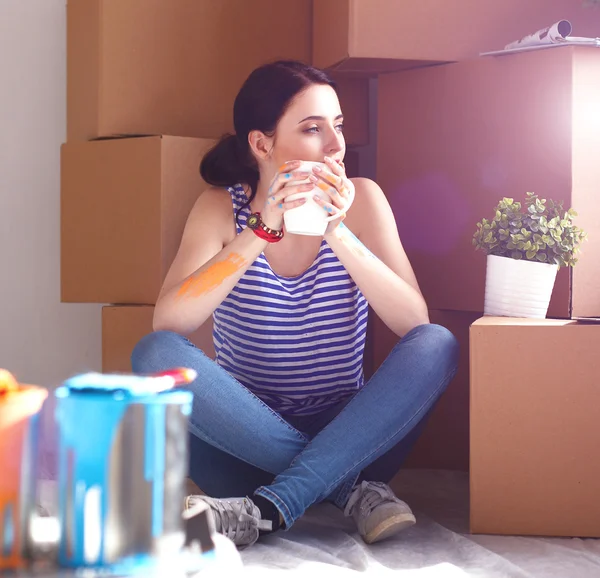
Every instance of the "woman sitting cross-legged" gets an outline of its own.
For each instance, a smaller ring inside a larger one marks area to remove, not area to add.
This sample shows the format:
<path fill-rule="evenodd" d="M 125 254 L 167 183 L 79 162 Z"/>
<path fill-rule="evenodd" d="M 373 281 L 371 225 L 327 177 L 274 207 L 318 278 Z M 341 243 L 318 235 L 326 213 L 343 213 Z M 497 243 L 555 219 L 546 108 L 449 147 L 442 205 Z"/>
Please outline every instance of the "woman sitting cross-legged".
<path fill-rule="evenodd" d="M 235 134 L 224 137 L 202 160 L 201 175 L 212 186 L 200 195 L 190 214 L 177 255 L 164 282 L 154 313 L 154 331 L 139 342 L 132 353 L 133 371 L 146 374 L 179 366 L 194 368 L 199 376 L 190 386 L 195 396 L 190 422 L 190 476 L 207 496 L 188 496 L 188 508 L 200 501 L 209 504 L 216 528 L 242 547 L 253 544 L 261 534 L 290 528 L 312 504 L 328 500 L 354 518 L 360 535 L 368 544 L 384 539 L 415 523 L 413 512 L 386 485 L 399 469 L 433 407 L 456 372 L 458 347 L 454 336 L 445 328 L 429 323 L 428 310 L 400 240 L 393 214 L 381 188 L 370 179 L 345 177 L 343 119 L 335 85 L 325 72 L 297 62 L 282 61 L 264 65 L 250 74 L 236 98 L 233 111 Z M 390 354 L 366 384 L 362 368 L 369 306 L 400 339 Z M 283 220 L 284 214 L 308 201 L 289 199 L 295 193 L 307 193 L 330 217 L 323 237 L 286 233 Z M 212 360 L 185 338 L 213 316 L 216 360 Z M 301 160 L 323 163 L 310 170 L 301 170 Z M 325 191 L 325 200 L 314 192 Z"/>

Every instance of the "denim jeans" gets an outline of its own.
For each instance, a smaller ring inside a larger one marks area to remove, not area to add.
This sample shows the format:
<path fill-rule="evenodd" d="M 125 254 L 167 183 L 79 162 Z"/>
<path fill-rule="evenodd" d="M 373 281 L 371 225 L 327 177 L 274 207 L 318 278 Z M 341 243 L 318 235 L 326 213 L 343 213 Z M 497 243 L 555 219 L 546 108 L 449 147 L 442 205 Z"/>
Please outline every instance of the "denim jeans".
<path fill-rule="evenodd" d="M 151 373 L 174 367 L 189 367 L 198 371 L 198 377 L 189 387 L 195 397 L 189 423 L 190 437 L 190 477 L 209 496 L 220 497 L 262 496 L 276 505 L 288 529 L 313 503 L 329 500 L 343 509 L 357 479 L 388 482 L 395 474 L 418 436 L 426 418 L 456 372 L 458 356 L 458 342 L 448 330 L 438 325 L 429 324 L 416 327 L 403 337 L 368 382 L 355 394 L 333 409 L 311 416 L 296 417 L 279 415 L 183 336 L 167 331 L 154 332 L 142 338 L 132 353 L 132 368 L 135 373 Z"/>

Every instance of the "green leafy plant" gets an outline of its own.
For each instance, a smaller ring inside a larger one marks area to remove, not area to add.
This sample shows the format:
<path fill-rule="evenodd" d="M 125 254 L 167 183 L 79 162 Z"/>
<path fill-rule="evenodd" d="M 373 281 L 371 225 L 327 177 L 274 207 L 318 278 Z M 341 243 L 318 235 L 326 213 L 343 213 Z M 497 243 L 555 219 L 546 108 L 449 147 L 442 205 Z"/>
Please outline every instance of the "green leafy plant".
<path fill-rule="evenodd" d="M 486 254 L 564 266 L 572 266 L 576 263 L 581 242 L 587 238 L 587 234 L 582 230 L 573 224 L 573 218 L 578 214 L 572 209 L 565 211 L 562 202 L 558 203 L 551 200 L 541 199 L 534 193 L 528 192 L 523 206 L 512 198 L 503 198 L 497 205 L 494 218 L 490 221 L 484 218 L 479 222 L 473 240 L 476 250 L 483 250 Z"/>

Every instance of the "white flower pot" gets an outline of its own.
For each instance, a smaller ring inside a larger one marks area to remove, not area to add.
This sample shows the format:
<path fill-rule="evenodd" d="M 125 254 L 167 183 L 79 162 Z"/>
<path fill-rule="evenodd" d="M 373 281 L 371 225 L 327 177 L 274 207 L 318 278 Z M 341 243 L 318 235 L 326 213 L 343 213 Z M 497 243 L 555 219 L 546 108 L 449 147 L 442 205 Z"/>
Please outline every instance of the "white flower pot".
<path fill-rule="evenodd" d="M 507 257 L 487 255 L 484 315 L 529 318 L 545 318 L 555 282 L 558 266 L 545 263 L 522 260 L 517 260 Z"/>

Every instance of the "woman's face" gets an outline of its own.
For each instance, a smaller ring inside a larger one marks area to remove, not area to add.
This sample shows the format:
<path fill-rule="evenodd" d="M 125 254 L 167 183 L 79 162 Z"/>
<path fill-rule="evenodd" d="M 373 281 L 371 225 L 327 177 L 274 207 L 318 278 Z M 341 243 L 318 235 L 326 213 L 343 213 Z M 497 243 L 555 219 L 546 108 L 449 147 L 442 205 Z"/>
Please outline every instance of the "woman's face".
<path fill-rule="evenodd" d="M 343 134 L 343 119 L 338 98 L 334 89 L 327 85 L 312 85 L 296 97 L 281 118 L 275 132 L 270 158 L 276 168 L 288 161 L 297 160 L 322 162 L 326 155 L 337 161 L 342 161 L 345 153 L 345 142 Z"/>

